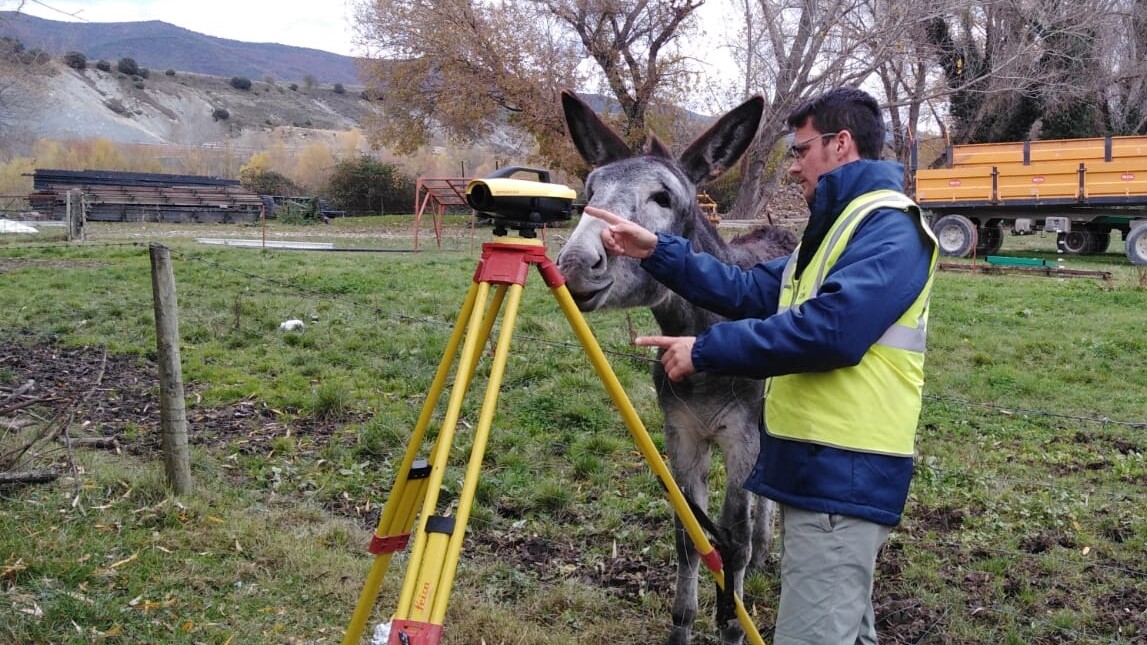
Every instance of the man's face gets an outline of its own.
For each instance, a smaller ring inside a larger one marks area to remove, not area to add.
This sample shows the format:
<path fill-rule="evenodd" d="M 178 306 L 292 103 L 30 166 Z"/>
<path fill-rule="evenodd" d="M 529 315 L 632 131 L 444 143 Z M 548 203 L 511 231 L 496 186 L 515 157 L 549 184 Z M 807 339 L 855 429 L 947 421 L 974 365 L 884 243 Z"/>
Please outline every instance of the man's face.
<path fill-rule="evenodd" d="M 847 137 L 847 133 L 825 133 L 817 130 L 810 119 L 793 131 L 793 143 L 790 149 L 790 165 L 788 172 L 801 183 L 806 201 L 811 204 L 819 177 L 823 174 L 843 165 L 844 161 L 842 154 L 844 146 L 841 140 Z"/>

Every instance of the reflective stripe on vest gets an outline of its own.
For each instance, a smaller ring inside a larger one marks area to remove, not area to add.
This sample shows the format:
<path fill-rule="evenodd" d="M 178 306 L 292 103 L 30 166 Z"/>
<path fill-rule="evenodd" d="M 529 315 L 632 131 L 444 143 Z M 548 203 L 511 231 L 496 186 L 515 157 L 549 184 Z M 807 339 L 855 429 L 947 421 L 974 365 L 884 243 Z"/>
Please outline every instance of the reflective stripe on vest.
<path fill-rule="evenodd" d="M 912 455 L 923 384 L 923 356 L 925 347 L 928 308 L 936 261 L 938 244 L 915 204 L 900 192 L 881 190 L 864 194 L 852 201 L 833 224 L 799 281 L 794 278 L 799 249 L 792 254 L 783 272 L 779 311 L 785 311 L 815 297 L 829 271 L 846 247 L 855 229 L 866 216 L 879 209 L 892 208 L 914 214 L 920 228 L 933 242 L 929 277 L 916 300 L 866 353 L 858 365 L 825 372 L 814 372 L 773 377 L 768 384 L 765 409 L 767 430 L 773 435 L 860 451 L 900 455 Z"/>

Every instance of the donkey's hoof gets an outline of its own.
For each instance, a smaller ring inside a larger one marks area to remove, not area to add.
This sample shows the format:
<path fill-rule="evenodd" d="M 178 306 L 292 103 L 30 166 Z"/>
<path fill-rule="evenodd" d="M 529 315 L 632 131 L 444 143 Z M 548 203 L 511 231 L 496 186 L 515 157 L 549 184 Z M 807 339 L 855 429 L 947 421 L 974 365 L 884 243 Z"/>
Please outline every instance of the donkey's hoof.
<path fill-rule="evenodd" d="M 665 645 L 689 645 L 690 641 L 690 629 L 682 627 L 674 627 L 670 633 L 669 637 L 665 640 Z"/>

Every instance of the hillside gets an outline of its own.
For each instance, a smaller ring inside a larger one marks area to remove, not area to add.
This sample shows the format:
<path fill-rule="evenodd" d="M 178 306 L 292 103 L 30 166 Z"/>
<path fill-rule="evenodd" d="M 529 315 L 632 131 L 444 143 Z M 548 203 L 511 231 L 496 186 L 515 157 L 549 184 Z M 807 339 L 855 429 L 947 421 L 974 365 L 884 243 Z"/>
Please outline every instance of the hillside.
<path fill-rule="evenodd" d="M 231 87 L 229 78 L 176 71 L 171 75 L 154 71 L 146 78 L 126 76 L 115 71 L 104 72 L 91 66 L 79 72 L 55 60 L 44 64 L 23 66 L 20 82 L 7 87 L 3 97 L 5 116 L 2 137 L 12 149 L 22 147 L 39 138 L 66 140 L 105 138 L 118 143 L 177 144 L 197 146 L 259 146 L 270 137 L 301 139 L 316 131 L 345 131 L 359 128 L 373 108 L 357 88 L 338 92 L 331 85 L 292 88 L 286 83 L 253 80 L 248 91 Z"/>
<path fill-rule="evenodd" d="M 83 52 L 93 64 L 100 59 L 114 62 L 123 57 L 133 57 L 140 66 L 147 67 L 153 72 L 169 69 L 224 77 L 241 76 L 261 80 L 270 77 L 277 81 L 301 83 L 309 75 L 322 85 L 359 83 L 357 69 L 353 58 L 319 50 L 271 43 L 252 43 L 219 38 L 198 33 L 161 21 L 102 23 L 54 21 L 6 11 L 0 13 L 0 37 L 10 37 L 22 41 L 29 49 L 38 48 L 58 57 L 69 51 Z"/>

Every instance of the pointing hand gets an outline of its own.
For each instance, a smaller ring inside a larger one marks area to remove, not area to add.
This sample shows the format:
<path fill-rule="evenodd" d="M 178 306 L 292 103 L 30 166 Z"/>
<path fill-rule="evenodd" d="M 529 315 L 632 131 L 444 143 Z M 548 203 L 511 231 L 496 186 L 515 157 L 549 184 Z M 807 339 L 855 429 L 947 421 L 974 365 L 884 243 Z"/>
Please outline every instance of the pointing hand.
<path fill-rule="evenodd" d="M 637 224 L 608 211 L 596 207 L 586 206 L 583 211 L 586 214 L 601 220 L 609 225 L 601 233 L 603 245 L 608 253 L 612 255 L 622 255 L 642 259 L 650 256 L 658 243 L 656 234 Z"/>
<path fill-rule="evenodd" d="M 696 371 L 693 365 L 691 354 L 695 340 L 693 336 L 680 337 L 664 336 L 647 336 L 634 338 L 634 345 L 658 347 L 664 350 L 660 361 L 671 381 L 679 382 Z"/>

